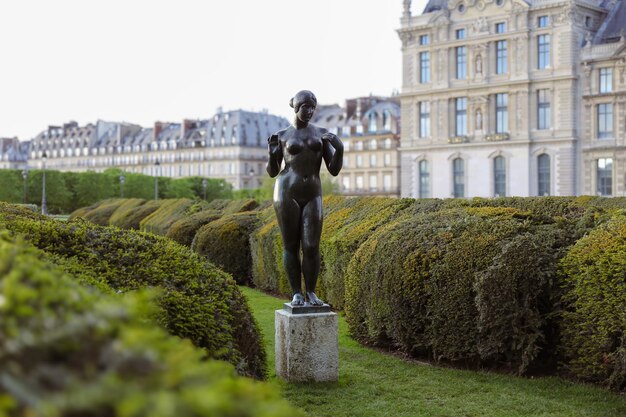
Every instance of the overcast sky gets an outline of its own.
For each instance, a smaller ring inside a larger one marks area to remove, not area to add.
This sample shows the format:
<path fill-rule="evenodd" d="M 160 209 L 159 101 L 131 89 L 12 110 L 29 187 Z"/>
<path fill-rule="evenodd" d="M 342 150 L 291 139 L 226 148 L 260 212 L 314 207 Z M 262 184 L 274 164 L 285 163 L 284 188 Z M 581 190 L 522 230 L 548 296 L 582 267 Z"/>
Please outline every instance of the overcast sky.
<path fill-rule="evenodd" d="M 289 100 L 297 90 L 309 89 L 315 92 L 320 104 L 343 103 L 344 99 L 372 94 L 389 95 L 401 87 L 401 44 L 396 32 L 403 9 L 401 0 L 35 0 L 2 0 L 0 4 L 0 138 L 17 136 L 22 140 L 29 139 L 48 126 L 74 120 L 81 125 L 99 120 L 124 121 L 150 126 L 155 120 L 176 122 L 186 118 L 210 118 L 220 106 L 225 110 L 241 109 L 259 111 L 265 108 L 272 113 L 291 118 Z M 426 0 L 413 0 L 413 15 L 422 12 Z"/>

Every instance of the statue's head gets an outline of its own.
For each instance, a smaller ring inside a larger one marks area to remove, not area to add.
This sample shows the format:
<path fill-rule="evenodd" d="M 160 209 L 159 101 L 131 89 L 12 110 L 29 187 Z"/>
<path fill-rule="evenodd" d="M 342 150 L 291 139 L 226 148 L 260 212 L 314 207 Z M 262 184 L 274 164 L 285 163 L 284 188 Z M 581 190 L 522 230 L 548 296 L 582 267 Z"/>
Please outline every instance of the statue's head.
<path fill-rule="evenodd" d="M 317 106 L 317 100 L 315 96 L 311 91 L 307 90 L 301 90 L 291 99 L 289 104 L 294 109 L 296 113 L 298 113 L 301 105 L 308 102 L 308 103 L 313 104 L 313 108 Z"/>

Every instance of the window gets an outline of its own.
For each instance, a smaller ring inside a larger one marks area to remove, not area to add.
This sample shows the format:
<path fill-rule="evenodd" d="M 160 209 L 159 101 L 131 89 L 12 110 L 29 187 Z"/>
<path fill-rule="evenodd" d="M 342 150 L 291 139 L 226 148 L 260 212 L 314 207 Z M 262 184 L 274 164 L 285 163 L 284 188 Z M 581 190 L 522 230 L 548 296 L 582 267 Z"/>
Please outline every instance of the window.
<path fill-rule="evenodd" d="M 599 68 L 599 93 L 608 93 L 613 91 L 612 85 L 613 75 L 611 68 Z"/>
<path fill-rule="evenodd" d="M 363 142 L 359 141 L 358 141 L 354 143 L 355 150 L 358 151 L 362 151 L 363 149 Z"/>
<path fill-rule="evenodd" d="M 505 158 L 501 156 L 497 156 L 494 160 L 494 193 L 496 197 L 502 197 L 506 196 L 506 163 Z"/>
<path fill-rule="evenodd" d="M 376 167 L 377 163 L 377 155 L 375 154 L 370 154 L 370 167 Z"/>
<path fill-rule="evenodd" d="M 356 134 L 358 135 L 362 135 L 363 133 L 363 125 L 360 123 L 356 125 Z"/>
<path fill-rule="evenodd" d="M 348 156 L 344 156 L 343 159 L 343 168 L 349 168 L 349 158 Z"/>
<path fill-rule="evenodd" d="M 466 46 L 460 46 L 456 48 L 456 79 L 467 79 L 467 50 Z"/>
<path fill-rule="evenodd" d="M 538 170 L 538 196 L 550 196 L 550 159 L 549 155 L 545 154 L 539 155 L 537 160 Z"/>
<path fill-rule="evenodd" d="M 362 191 L 364 187 L 363 184 L 363 177 L 362 175 L 358 175 L 357 177 L 356 175 L 356 190 L 358 191 Z"/>
<path fill-rule="evenodd" d="M 467 98 L 463 97 L 464 98 L 457 98 L 455 106 L 455 114 L 456 128 L 455 130 L 456 136 L 463 136 L 467 135 Z"/>
<path fill-rule="evenodd" d="M 383 190 L 386 191 L 390 191 L 391 189 L 392 182 L 392 178 L 391 174 L 384 174 L 383 179 Z"/>
<path fill-rule="evenodd" d="M 496 23 L 495 28 L 495 32 L 499 34 L 507 32 L 506 31 L 506 23 L 504 22 L 499 22 L 501 23 Z"/>
<path fill-rule="evenodd" d="M 391 129 L 391 115 L 389 111 L 388 110 L 384 110 L 386 111 L 383 111 L 383 130 L 386 131 L 390 131 Z"/>
<path fill-rule="evenodd" d="M 597 182 L 597 194 L 604 196 L 612 196 L 612 174 L 613 162 L 612 158 L 602 158 L 597 160 L 597 170 L 596 174 Z"/>
<path fill-rule="evenodd" d="M 430 102 L 419 102 L 419 109 L 420 133 L 419 137 L 422 138 L 430 137 Z"/>
<path fill-rule="evenodd" d="M 349 190 L 350 188 L 350 179 L 348 176 L 344 176 L 342 179 L 342 186 L 343 190 Z"/>
<path fill-rule="evenodd" d="M 549 94 L 547 89 L 542 89 L 537 91 L 538 112 L 537 129 L 542 130 L 550 128 L 551 122 L 551 111 L 549 98 Z"/>
<path fill-rule="evenodd" d="M 430 82 L 430 59 L 429 52 L 422 52 L 419 54 L 420 68 L 420 83 L 424 84 Z"/>
<path fill-rule="evenodd" d="M 603 104 L 599 104 L 597 107 L 598 138 L 608 138 L 613 137 L 613 105 L 610 103 Z"/>
<path fill-rule="evenodd" d="M 384 141 L 384 148 L 387 149 L 391 149 L 392 145 L 392 141 L 391 138 L 386 138 Z"/>
<path fill-rule="evenodd" d="M 465 196 L 465 167 L 464 160 L 460 158 L 453 159 L 453 197 L 457 198 L 461 198 Z"/>
<path fill-rule="evenodd" d="M 538 69 L 544 69 L 550 67 L 550 35 L 546 34 L 537 36 L 538 52 Z"/>
<path fill-rule="evenodd" d="M 371 139 L 369 143 L 369 149 L 372 150 L 376 150 L 377 148 L 377 140 L 375 139 Z"/>
<path fill-rule="evenodd" d="M 496 74 L 504 74 L 508 71 L 507 66 L 507 40 L 500 40 L 496 42 Z"/>
<path fill-rule="evenodd" d="M 377 118 L 375 113 L 370 113 L 368 118 L 369 120 L 368 127 L 368 131 L 371 133 L 373 133 L 377 131 Z"/>
<path fill-rule="evenodd" d="M 391 154 L 389 153 L 385 153 L 384 156 L 384 166 L 387 167 L 391 165 Z"/>
<path fill-rule="evenodd" d="M 544 28 L 549 26 L 549 16 L 545 15 L 543 16 L 539 16 L 537 20 L 537 26 L 540 28 Z"/>
<path fill-rule="evenodd" d="M 351 135 L 351 131 L 350 126 L 346 126 L 342 127 L 342 135 L 345 136 L 349 136 Z"/>
<path fill-rule="evenodd" d="M 357 155 L 356 158 L 356 167 L 360 168 L 363 167 L 363 156 L 361 155 Z"/>
<path fill-rule="evenodd" d="M 503 93 L 501 94 L 496 94 L 496 133 L 504 133 L 508 132 L 508 95 Z"/>
<path fill-rule="evenodd" d="M 466 38 L 466 33 L 465 29 L 459 29 L 457 30 L 456 31 L 456 39 L 461 40 Z"/>
<path fill-rule="evenodd" d="M 429 43 L 429 35 L 420 35 L 419 38 L 419 44 L 422 45 L 428 45 Z"/>
<path fill-rule="evenodd" d="M 371 192 L 375 192 L 378 190 L 377 181 L 377 176 L 373 174 L 369 176 L 369 189 Z"/>
<path fill-rule="evenodd" d="M 418 192 L 419 198 L 430 198 L 430 182 L 429 163 L 425 160 L 420 161 L 418 166 L 419 168 L 419 190 Z"/>

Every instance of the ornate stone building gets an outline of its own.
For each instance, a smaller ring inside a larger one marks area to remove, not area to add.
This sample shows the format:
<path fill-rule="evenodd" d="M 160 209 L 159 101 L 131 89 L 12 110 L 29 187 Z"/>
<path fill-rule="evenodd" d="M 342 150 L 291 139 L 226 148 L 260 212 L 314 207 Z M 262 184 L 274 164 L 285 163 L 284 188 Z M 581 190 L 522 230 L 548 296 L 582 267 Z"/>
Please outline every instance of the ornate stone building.
<path fill-rule="evenodd" d="M 620 134 L 598 139 L 591 120 L 601 120 L 605 127 L 621 109 L 617 91 L 624 87 L 616 80 L 614 90 L 600 97 L 592 90 L 583 88 L 608 61 L 619 47 L 606 42 L 620 43 L 624 41 L 603 35 L 610 20 L 624 27 L 626 20 L 610 17 L 623 8 L 623 0 L 430 0 L 421 15 L 412 16 L 409 1 L 405 0 L 399 35 L 402 41 L 403 61 L 401 171 L 402 196 L 429 197 L 517 196 L 595 194 L 597 181 L 591 172 L 609 163 L 614 171 L 619 158 L 607 161 L 606 145 L 612 140 L 617 147 L 617 136 L 623 137 L 623 116 Z M 603 62 L 593 60 L 585 54 L 601 55 L 600 51 L 607 51 Z M 609 109 L 600 104 L 615 101 L 614 111 L 608 116 Z M 612 62 L 614 76 L 618 76 L 619 58 Z M 623 190 L 622 185 L 612 187 L 610 196 Z"/>
<path fill-rule="evenodd" d="M 22 143 L 21 144 L 17 138 L 0 138 L 0 169 L 21 169 L 26 168 L 27 162 L 29 142 Z"/>
<path fill-rule="evenodd" d="M 266 174 L 264 168 L 267 157 L 267 137 L 290 124 L 286 119 L 265 113 L 257 113 L 240 110 L 226 112 L 220 111 L 208 120 L 185 120 L 181 123 L 167 123 L 157 122 L 149 129 L 134 124 L 102 121 L 82 126 L 72 122 L 59 126 L 50 126 L 31 141 L 28 153 L 30 166 L 39 168 L 44 151 L 47 156 L 47 168 L 65 171 L 91 171 L 100 172 L 112 167 L 117 167 L 129 172 L 172 177 L 198 176 L 224 179 L 233 185 L 234 189 L 258 187 Z"/>
<path fill-rule="evenodd" d="M 399 156 L 398 149 L 400 137 L 400 106 L 397 97 L 378 97 L 370 96 L 346 100 L 344 108 L 337 105 L 318 106 L 312 123 L 326 128 L 333 133 L 339 135 L 344 144 L 344 164 L 338 179 L 341 193 L 345 195 L 370 195 L 398 197 L 400 193 L 399 178 Z"/>

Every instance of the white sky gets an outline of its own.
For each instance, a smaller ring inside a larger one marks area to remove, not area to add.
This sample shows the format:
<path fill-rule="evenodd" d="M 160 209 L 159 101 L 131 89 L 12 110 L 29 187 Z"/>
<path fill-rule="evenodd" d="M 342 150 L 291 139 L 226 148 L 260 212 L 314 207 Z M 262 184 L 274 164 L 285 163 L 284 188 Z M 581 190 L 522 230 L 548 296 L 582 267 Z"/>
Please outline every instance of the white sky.
<path fill-rule="evenodd" d="M 29 139 L 49 126 L 75 120 L 82 125 L 99 119 L 137 123 L 147 127 L 157 120 L 178 122 L 185 118 L 210 118 L 221 105 L 225 110 L 242 109 L 258 111 L 266 107 L 271 113 L 293 118 L 288 101 L 299 89 L 311 89 L 317 96 L 320 104 L 342 103 L 345 99 L 372 94 L 388 95 L 401 87 L 401 44 L 396 32 L 403 9 L 401 0 L 34 0 L 0 0 L 0 138 L 17 136 L 22 140 Z M 420 14 L 427 0 L 413 0 L 413 14 Z"/>

